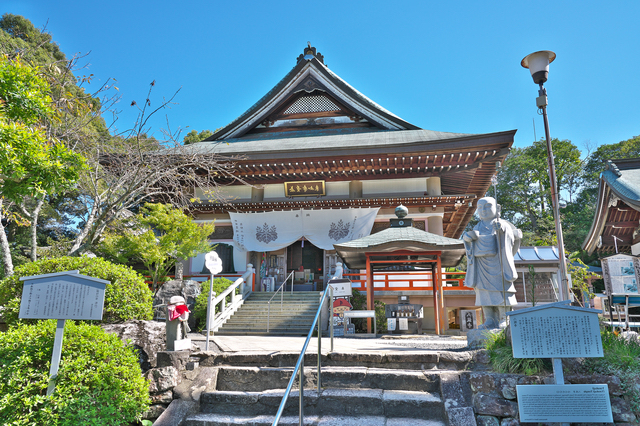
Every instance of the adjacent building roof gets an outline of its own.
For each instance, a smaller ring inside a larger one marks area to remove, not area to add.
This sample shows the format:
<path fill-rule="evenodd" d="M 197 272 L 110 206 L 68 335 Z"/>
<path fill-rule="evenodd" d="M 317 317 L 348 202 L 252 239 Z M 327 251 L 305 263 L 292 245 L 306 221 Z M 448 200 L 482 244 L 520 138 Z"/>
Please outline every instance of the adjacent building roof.
<path fill-rule="evenodd" d="M 553 246 L 521 246 L 514 257 L 515 264 L 526 264 L 549 263 L 558 263 L 559 257 L 557 247 Z"/>
<path fill-rule="evenodd" d="M 640 241 L 637 236 L 640 220 L 640 159 L 627 159 L 623 160 L 607 160 L 606 169 L 600 174 L 598 199 L 596 207 L 596 212 L 589 232 L 582 246 L 583 249 L 591 253 L 597 249 L 601 253 L 613 252 L 617 251 L 622 252 L 631 252 L 631 245 Z"/>

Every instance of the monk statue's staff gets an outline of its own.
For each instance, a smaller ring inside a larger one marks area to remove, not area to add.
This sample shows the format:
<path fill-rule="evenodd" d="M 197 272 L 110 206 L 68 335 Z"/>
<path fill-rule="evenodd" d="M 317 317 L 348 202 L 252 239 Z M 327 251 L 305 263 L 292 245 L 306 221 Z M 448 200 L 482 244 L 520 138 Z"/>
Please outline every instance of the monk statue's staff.
<path fill-rule="evenodd" d="M 494 186 L 494 197 L 496 201 L 496 224 L 498 225 L 498 229 L 496 230 L 496 234 L 498 245 L 498 254 L 500 262 L 501 275 L 503 290 L 503 302 L 506 313 L 507 308 L 506 297 L 506 288 L 504 276 L 504 270 L 502 249 L 502 245 L 501 236 L 502 228 L 500 223 L 501 207 L 497 201 L 497 176 L 492 177 L 492 182 Z M 498 323 L 500 323 L 500 318 L 498 318 Z M 497 167 L 500 167 L 499 162 Z"/>

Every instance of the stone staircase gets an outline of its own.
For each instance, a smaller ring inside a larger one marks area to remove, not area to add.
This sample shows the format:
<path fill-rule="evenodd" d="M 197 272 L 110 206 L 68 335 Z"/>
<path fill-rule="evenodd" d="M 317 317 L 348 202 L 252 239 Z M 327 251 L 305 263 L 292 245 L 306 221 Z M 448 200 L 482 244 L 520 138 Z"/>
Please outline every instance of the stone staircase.
<path fill-rule="evenodd" d="M 269 333 L 267 329 L 268 302 L 275 292 L 253 292 L 238 310 L 215 334 L 220 335 L 277 335 L 306 336 L 308 333 L 319 306 L 319 301 L 321 293 L 317 292 L 288 292 L 284 293 L 282 307 L 280 302 L 281 294 L 276 295 L 271 302 L 269 321 Z"/>
<path fill-rule="evenodd" d="M 473 409 L 468 406 L 459 383 L 460 377 L 457 371 L 447 368 L 464 369 L 468 361 L 456 358 L 456 354 L 439 362 L 439 354 L 426 355 L 401 354 L 392 359 L 384 356 L 362 357 L 346 354 L 331 354 L 323 358 L 321 391 L 317 392 L 317 367 L 306 367 L 304 389 L 304 424 L 316 426 L 345 426 L 349 425 L 372 426 L 436 426 L 474 424 Z M 295 362 L 294 353 L 263 357 L 260 363 L 256 355 L 235 359 L 201 360 L 199 365 L 218 364 L 215 391 L 200 394 L 199 412 L 186 415 L 181 426 L 224 426 L 239 425 L 268 426 L 272 424 L 293 370 L 292 366 L 280 366 Z M 299 384 L 296 380 L 279 425 L 298 425 Z M 306 354 L 305 365 L 315 365 L 316 355 Z M 440 364 L 447 369 L 438 371 Z"/>

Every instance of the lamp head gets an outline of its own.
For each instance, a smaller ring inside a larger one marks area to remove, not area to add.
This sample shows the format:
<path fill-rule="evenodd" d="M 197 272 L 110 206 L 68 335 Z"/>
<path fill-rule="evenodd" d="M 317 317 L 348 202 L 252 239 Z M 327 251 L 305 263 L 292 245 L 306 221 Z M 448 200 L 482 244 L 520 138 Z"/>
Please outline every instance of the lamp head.
<path fill-rule="evenodd" d="M 542 84 L 547 81 L 549 68 L 549 64 L 555 60 L 556 56 L 555 52 L 544 50 L 546 51 L 538 51 L 528 55 L 520 62 L 522 66 L 529 69 L 535 84 Z"/>

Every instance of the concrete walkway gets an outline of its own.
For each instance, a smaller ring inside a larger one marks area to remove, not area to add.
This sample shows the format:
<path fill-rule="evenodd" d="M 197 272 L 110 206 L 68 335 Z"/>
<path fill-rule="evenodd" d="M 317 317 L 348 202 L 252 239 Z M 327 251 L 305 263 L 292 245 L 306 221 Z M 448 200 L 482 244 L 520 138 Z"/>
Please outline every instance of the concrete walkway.
<path fill-rule="evenodd" d="M 418 352 L 425 353 L 443 351 L 459 351 L 466 350 L 467 340 L 465 336 L 448 336 L 422 335 L 400 336 L 385 335 L 375 338 L 351 337 L 334 337 L 333 352 L 350 353 L 386 353 L 399 352 L 403 353 Z M 259 353 L 263 354 L 284 353 L 300 353 L 306 337 L 272 336 L 213 336 L 210 340 L 210 350 L 225 353 Z M 331 345 L 330 338 L 323 337 L 321 343 L 321 350 L 324 355 L 330 353 Z M 203 349 L 206 337 L 202 335 L 194 334 L 188 336 Z M 307 353 L 317 352 L 318 339 L 315 337 L 310 340 Z"/>

